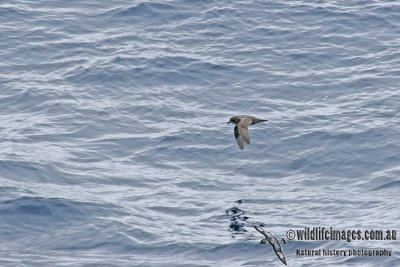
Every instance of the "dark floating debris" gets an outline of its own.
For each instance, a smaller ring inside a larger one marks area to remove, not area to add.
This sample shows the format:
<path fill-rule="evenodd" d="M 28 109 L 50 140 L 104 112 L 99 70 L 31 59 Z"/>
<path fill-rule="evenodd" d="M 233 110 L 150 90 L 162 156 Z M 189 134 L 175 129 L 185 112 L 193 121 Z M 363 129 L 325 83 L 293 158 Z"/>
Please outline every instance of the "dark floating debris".
<path fill-rule="evenodd" d="M 234 207 L 230 208 L 226 210 L 226 214 L 230 216 L 240 216 L 244 214 L 245 212 L 239 208 L 237 207 Z"/>
<path fill-rule="evenodd" d="M 231 222 L 229 226 L 229 230 L 233 232 L 235 234 L 239 234 L 248 231 L 245 229 L 245 225 L 244 221 L 245 221 L 250 217 L 244 216 L 243 216 L 245 213 L 245 211 L 237 207 L 232 207 L 226 210 L 226 214 L 230 217 L 230 220 Z"/>
<path fill-rule="evenodd" d="M 230 230 L 231 230 L 235 232 L 246 232 L 248 231 L 244 228 L 244 224 L 240 222 L 237 221 L 233 221 L 229 226 Z"/>

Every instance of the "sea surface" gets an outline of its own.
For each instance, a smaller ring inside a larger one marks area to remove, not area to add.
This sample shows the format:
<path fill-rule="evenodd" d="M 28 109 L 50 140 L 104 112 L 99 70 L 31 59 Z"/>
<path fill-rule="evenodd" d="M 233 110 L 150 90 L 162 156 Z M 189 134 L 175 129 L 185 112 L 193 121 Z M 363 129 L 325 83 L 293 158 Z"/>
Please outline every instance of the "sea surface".
<path fill-rule="evenodd" d="M 400 230 L 400 3 L 396 1 L 299 1 L 140 0 L 88 1 L 0 0 L 0 267 L 105 266 L 284 266 L 269 244 L 259 244 L 263 236 L 252 227 L 258 225 L 279 239 L 286 238 L 287 231 L 315 227 L 363 230 L 367 229 Z M 400 266 L 400 241 L 301 241 L 294 239 L 281 244 L 289 266 Z M 247 114 L 270 120 L 250 127 L 251 144 L 241 151 L 235 141 L 232 125 L 225 125 L 230 117 L 238 114 Z M 297 256 L 297 249 L 387 249 L 392 251 L 392 256 Z"/>

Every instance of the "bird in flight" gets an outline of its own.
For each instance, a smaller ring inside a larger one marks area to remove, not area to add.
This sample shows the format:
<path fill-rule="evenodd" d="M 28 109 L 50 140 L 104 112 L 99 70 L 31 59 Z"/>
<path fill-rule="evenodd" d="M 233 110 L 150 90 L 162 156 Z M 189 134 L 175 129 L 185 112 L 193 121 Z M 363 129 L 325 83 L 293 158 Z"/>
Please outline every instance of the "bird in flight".
<path fill-rule="evenodd" d="M 283 262 L 286 266 L 287 264 L 286 258 L 283 252 L 282 247 L 278 239 L 273 235 L 269 232 L 258 226 L 254 225 L 254 228 L 260 233 L 265 236 L 265 239 L 262 239 L 260 242 L 261 244 L 265 244 L 269 243 L 272 247 L 275 253 L 282 262 L 282 264 Z M 284 242 L 285 242 L 283 238 L 282 240 Z"/>
<path fill-rule="evenodd" d="M 241 150 L 245 149 L 244 148 L 245 143 L 250 144 L 250 139 L 248 130 L 248 126 L 258 123 L 263 122 L 268 120 L 256 118 L 256 117 L 248 115 L 238 115 L 231 117 L 228 123 L 226 124 L 232 123 L 236 125 L 234 129 L 234 135 L 236 139 L 238 145 Z"/>

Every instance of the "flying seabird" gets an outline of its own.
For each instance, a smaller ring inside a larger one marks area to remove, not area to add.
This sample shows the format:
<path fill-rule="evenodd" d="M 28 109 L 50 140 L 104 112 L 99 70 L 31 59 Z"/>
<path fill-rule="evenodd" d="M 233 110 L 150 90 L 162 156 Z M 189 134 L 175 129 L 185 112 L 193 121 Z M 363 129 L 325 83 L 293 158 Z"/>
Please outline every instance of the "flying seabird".
<path fill-rule="evenodd" d="M 254 226 L 254 227 L 257 231 L 265 236 L 265 239 L 260 240 L 260 244 L 267 244 L 267 242 L 272 246 L 274 251 L 280 260 L 286 265 L 287 265 L 286 257 L 285 256 L 282 250 L 281 244 L 280 243 L 276 237 L 269 232 L 265 231 L 264 230 L 264 229 L 255 225 Z M 282 239 L 283 241 L 285 240 L 283 239 Z"/>
<path fill-rule="evenodd" d="M 245 149 L 244 148 L 245 143 L 250 144 L 250 139 L 248 131 L 248 126 L 261 122 L 268 121 L 264 119 L 260 119 L 253 116 L 247 115 L 238 115 L 230 118 L 229 122 L 226 124 L 232 123 L 236 125 L 234 129 L 234 135 L 236 139 L 238 145 L 241 150 Z"/>

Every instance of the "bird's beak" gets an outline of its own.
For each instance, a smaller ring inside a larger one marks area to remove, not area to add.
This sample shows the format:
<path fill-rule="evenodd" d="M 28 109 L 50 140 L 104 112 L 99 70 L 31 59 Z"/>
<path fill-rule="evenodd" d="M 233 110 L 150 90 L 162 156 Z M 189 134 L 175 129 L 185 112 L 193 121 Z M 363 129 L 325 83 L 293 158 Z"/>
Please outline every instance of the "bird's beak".
<path fill-rule="evenodd" d="M 227 125 L 231 123 L 229 120 L 227 123 Z"/>

